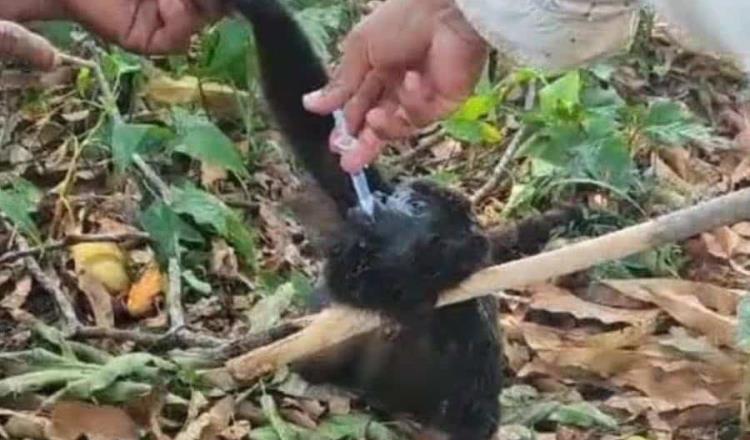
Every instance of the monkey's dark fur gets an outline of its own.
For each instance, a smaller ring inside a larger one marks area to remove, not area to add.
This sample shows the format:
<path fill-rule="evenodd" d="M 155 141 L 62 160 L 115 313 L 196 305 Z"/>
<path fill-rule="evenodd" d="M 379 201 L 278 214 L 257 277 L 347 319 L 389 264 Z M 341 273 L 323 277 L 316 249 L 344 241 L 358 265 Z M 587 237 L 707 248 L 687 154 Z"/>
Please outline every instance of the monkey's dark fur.
<path fill-rule="evenodd" d="M 367 169 L 368 180 L 378 195 L 374 222 L 357 207 L 356 198 L 348 176 L 340 169 L 337 158 L 326 148 L 334 119 L 308 113 L 302 106 L 301 96 L 326 84 L 326 73 L 301 30 L 277 0 L 234 0 L 235 6 L 253 25 L 266 99 L 296 157 L 307 168 L 325 194 L 334 201 L 344 226 L 329 252 L 323 293 L 338 302 L 387 314 L 401 325 L 395 336 L 376 331 L 301 362 L 294 367 L 311 382 L 328 382 L 360 391 L 369 403 L 391 413 L 410 413 L 420 421 L 447 434 L 451 440 L 487 440 L 497 429 L 502 368 L 497 303 L 488 297 L 434 310 L 440 292 L 455 286 L 481 268 L 540 250 L 553 226 L 572 218 L 572 211 L 557 211 L 501 233 L 484 233 L 471 213 L 470 204 L 463 196 L 428 181 L 412 181 L 392 186 L 373 168 Z"/>

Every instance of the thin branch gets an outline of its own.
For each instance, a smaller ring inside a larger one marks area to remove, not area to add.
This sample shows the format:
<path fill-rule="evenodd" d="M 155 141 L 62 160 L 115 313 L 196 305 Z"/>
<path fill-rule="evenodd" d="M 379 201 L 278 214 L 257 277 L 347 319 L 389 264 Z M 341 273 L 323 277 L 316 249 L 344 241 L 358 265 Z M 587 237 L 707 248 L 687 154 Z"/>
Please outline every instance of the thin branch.
<path fill-rule="evenodd" d="M 215 362 L 222 363 L 232 358 L 270 344 L 276 341 L 291 335 L 303 328 L 307 324 L 309 324 L 309 320 L 305 322 L 298 321 L 286 322 L 261 332 L 251 333 L 239 338 L 225 343 L 217 347 L 200 350 L 196 353 L 207 359 L 210 359 Z"/>
<path fill-rule="evenodd" d="M 521 128 L 515 134 L 500 160 L 494 168 L 491 176 L 486 182 L 471 198 L 471 203 L 475 205 L 480 202 L 502 183 L 503 177 L 507 175 L 507 167 L 514 158 L 519 149 L 526 134 L 527 129 Z M 533 140 L 533 135 L 529 140 Z"/>
<path fill-rule="evenodd" d="M 168 266 L 168 271 L 169 287 L 166 296 L 167 310 L 170 321 L 170 325 L 172 329 L 178 329 L 184 327 L 186 322 L 184 310 L 182 304 L 181 296 L 182 290 L 181 269 L 178 257 L 169 257 Z"/>
<path fill-rule="evenodd" d="M 182 273 L 179 256 L 171 256 L 168 262 L 169 288 L 166 294 L 167 309 L 170 320 L 170 326 L 174 331 L 183 327 L 186 321 L 182 304 L 182 284 L 181 273 Z M 133 159 L 135 164 L 150 183 L 156 188 L 164 202 L 168 205 L 172 205 L 172 192 L 168 186 L 140 155 L 134 154 Z"/>
<path fill-rule="evenodd" d="M 406 164 L 412 161 L 424 152 L 438 145 L 445 137 L 444 133 L 440 129 L 419 139 L 417 145 L 405 153 L 395 159 L 396 163 Z"/>
<path fill-rule="evenodd" d="M 146 346 L 157 346 L 162 349 L 167 350 L 178 347 L 214 347 L 228 343 L 222 339 L 200 334 L 183 328 L 179 330 L 160 334 L 134 330 L 128 330 L 97 327 L 79 327 L 71 336 L 72 339 L 109 339 L 121 342 L 126 341 L 133 342 L 139 345 Z"/>
<path fill-rule="evenodd" d="M 60 240 L 54 241 L 45 245 L 31 247 L 27 249 L 8 252 L 0 256 L 0 265 L 11 263 L 21 258 L 38 255 L 50 251 L 62 249 L 76 244 L 85 243 L 112 242 L 120 243 L 127 241 L 145 241 L 150 239 L 148 234 L 141 232 L 127 232 L 123 233 L 87 234 L 75 234 L 69 235 Z"/>
<path fill-rule="evenodd" d="M 29 272 L 38 284 L 53 296 L 64 320 L 66 329 L 70 332 L 81 326 L 72 303 L 65 292 L 62 290 L 60 281 L 57 277 L 45 272 L 33 256 L 25 256 L 24 262 Z M 15 239 L 20 250 L 28 252 L 31 248 L 28 241 L 20 234 L 16 234 Z M 13 230 L 12 226 L 6 221 L 3 221 L 4 226 L 9 230 Z"/>
<path fill-rule="evenodd" d="M 588 269 L 596 265 L 630 256 L 663 245 L 684 240 L 704 232 L 750 219 L 750 189 L 745 189 L 620 231 L 527 258 L 488 268 L 476 273 L 457 288 L 446 292 L 441 297 L 438 307 L 453 304 L 496 293 L 505 289 L 519 288 Z M 237 381 L 246 381 L 254 379 L 281 366 L 309 356 L 375 329 L 383 323 L 383 318 L 376 314 L 339 306 L 334 306 L 315 316 L 311 324 L 300 332 L 231 360 L 225 366 Z"/>

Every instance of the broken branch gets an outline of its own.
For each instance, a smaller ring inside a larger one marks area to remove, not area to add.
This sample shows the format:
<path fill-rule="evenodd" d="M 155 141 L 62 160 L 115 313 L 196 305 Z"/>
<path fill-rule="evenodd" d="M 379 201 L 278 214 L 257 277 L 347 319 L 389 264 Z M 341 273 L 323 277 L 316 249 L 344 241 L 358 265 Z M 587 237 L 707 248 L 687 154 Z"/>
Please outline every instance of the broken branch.
<path fill-rule="evenodd" d="M 119 243 L 132 240 L 137 241 L 143 241 L 151 239 L 148 234 L 140 232 L 127 232 L 125 233 L 101 234 L 73 234 L 65 236 L 64 238 L 44 245 L 32 247 L 27 249 L 8 252 L 0 256 L 0 265 L 11 263 L 21 258 L 42 254 L 48 251 L 62 249 L 76 244 L 85 243 L 89 243 L 112 242 Z"/>
<path fill-rule="evenodd" d="M 458 287 L 443 294 L 437 307 L 449 305 L 488 295 L 493 295 L 502 289 L 520 288 L 547 280 L 581 271 L 606 262 L 623 258 L 660 246 L 684 240 L 704 232 L 750 219 L 750 189 L 744 189 L 653 220 L 593 239 L 578 243 L 556 250 L 485 269 L 476 273 Z M 340 306 L 333 306 L 314 317 L 310 325 L 303 330 L 286 338 L 228 361 L 226 367 L 237 381 L 249 381 L 275 369 L 376 329 L 382 322 L 382 318 L 375 314 Z"/>

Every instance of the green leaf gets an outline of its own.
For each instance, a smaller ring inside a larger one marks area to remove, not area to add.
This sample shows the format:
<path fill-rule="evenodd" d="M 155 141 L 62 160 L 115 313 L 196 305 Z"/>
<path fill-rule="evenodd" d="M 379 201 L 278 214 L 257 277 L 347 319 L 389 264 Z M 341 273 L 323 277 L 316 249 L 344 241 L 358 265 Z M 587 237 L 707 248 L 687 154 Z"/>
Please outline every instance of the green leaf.
<path fill-rule="evenodd" d="M 479 121 L 458 119 L 449 119 L 443 123 L 443 127 L 450 136 L 458 140 L 473 144 L 480 143 L 483 139 L 483 127 Z"/>
<path fill-rule="evenodd" d="M 222 236 L 227 237 L 229 233 L 228 219 L 230 212 L 223 202 L 211 194 L 201 190 L 190 184 L 182 188 L 172 188 L 173 192 L 173 202 L 172 207 L 177 213 L 189 215 L 199 224 L 212 227 L 216 232 Z"/>
<path fill-rule="evenodd" d="M 68 50 L 72 49 L 76 41 L 76 34 L 81 32 L 81 27 L 73 22 L 65 21 L 47 21 L 43 22 L 37 23 L 33 26 L 34 31 L 40 34 L 46 38 L 57 47 L 63 50 Z"/>
<path fill-rule="evenodd" d="M 27 212 L 31 213 L 37 211 L 37 206 L 43 197 L 43 193 L 29 181 L 20 177 L 14 181 L 12 185 L 12 192 L 17 197 L 27 206 Z"/>
<path fill-rule="evenodd" d="M 281 286 L 272 294 L 264 297 L 254 305 L 247 315 L 247 318 L 253 332 L 261 332 L 269 329 L 276 325 L 280 321 L 283 314 L 291 305 L 296 295 L 296 291 L 293 283 L 286 283 Z"/>
<path fill-rule="evenodd" d="M 9 219 L 13 225 L 26 235 L 38 243 L 41 241 L 41 236 L 37 227 L 30 214 L 36 210 L 36 206 L 41 196 L 38 190 L 29 183 L 25 181 L 18 181 L 10 190 L 0 190 L 0 213 Z"/>
<path fill-rule="evenodd" d="M 652 104 L 644 120 L 643 130 L 650 137 L 656 141 L 672 145 L 682 145 L 687 142 L 693 140 L 704 140 L 711 138 L 711 133 L 710 129 L 698 123 L 691 118 L 689 114 L 685 112 L 678 102 L 670 101 L 659 101 Z"/>
<path fill-rule="evenodd" d="M 175 150 L 205 163 L 232 171 L 238 176 L 245 177 L 249 175 L 245 167 L 242 156 L 231 140 L 217 127 L 205 118 L 193 115 L 179 109 L 174 112 L 174 119 L 178 135 Z"/>
<path fill-rule="evenodd" d="M 486 122 L 480 121 L 482 141 L 488 144 L 496 144 L 501 142 L 504 137 L 502 132 L 496 127 Z"/>
<path fill-rule="evenodd" d="M 337 415 L 329 417 L 319 426 L 317 433 L 331 440 L 364 439 L 391 440 L 399 438 L 395 434 L 384 425 L 373 420 L 372 417 L 362 414 L 349 414 L 345 415 Z"/>
<path fill-rule="evenodd" d="M 248 83 L 248 74 L 250 59 L 248 55 L 252 53 L 253 45 L 252 32 L 246 21 L 238 19 L 223 19 L 201 41 L 199 60 L 200 66 L 199 73 L 203 76 L 214 78 L 232 83 L 237 87 L 244 89 Z"/>
<path fill-rule="evenodd" d="M 285 422 L 278 412 L 276 404 L 272 397 L 268 395 L 263 395 L 260 400 L 262 409 L 264 414 L 268 419 L 277 435 L 280 440 L 297 440 L 299 437 L 287 422 Z"/>
<path fill-rule="evenodd" d="M 140 215 L 140 222 L 145 231 L 155 240 L 157 254 L 165 260 L 178 254 L 178 227 L 179 217 L 164 203 L 159 201 L 154 203 L 145 211 Z"/>
<path fill-rule="evenodd" d="M 452 118 L 471 121 L 476 121 L 485 116 L 493 110 L 496 104 L 496 100 L 493 95 L 479 95 L 470 97 L 455 113 Z"/>
<path fill-rule="evenodd" d="M 113 159 L 117 172 L 122 173 L 131 165 L 135 154 L 141 154 L 152 153 L 160 150 L 164 143 L 170 139 L 173 135 L 169 130 L 158 126 L 146 124 L 133 124 L 115 121 L 113 124 L 111 136 L 111 144 Z"/>
<path fill-rule="evenodd" d="M 589 428 L 598 427 L 612 430 L 616 430 L 618 426 L 617 421 L 612 417 L 602 412 L 592 405 L 586 402 L 581 402 L 573 404 L 560 406 L 555 412 L 550 415 L 549 419 L 560 423 L 564 425 L 571 425 L 584 428 Z"/>
<path fill-rule="evenodd" d="M 541 109 L 543 113 L 551 114 L 557 112 L 560 107 L 571 107 L 580 103 L 580 96 L 582 87 L 582 83 L 579 71 L 574 71 L 565 75 L 542 89 L 539 94 Z"/>
<path fill-rule="evenodd" d="M 102 68 L 108 80 L 113 82 L 117 81 L 120 77 L 127 75 L 141 72 L 141 59 L 137 56 L 129 53 L 117 48 L 113 48 L 110 52 L 106 54 L 103 58 Z"/>
<path fill-rule="evenodd" d="M 212 290 L 212 286 L 207 282 L 201 280 L 196 276 L 192 270 L 183 271 L 182 276 L 186 283 L 193 289 L 202 294 L 206 295 L 210 294 Z"/>
<path fill-rule="evenodd" d="M 229 241 L 248 265 L 255 269 L 256 265 L 255 239 L 253 235 L 244 224 L 239 216 L 216 197 L 189 184 L 182 188 L 173 188 L 173 201 L 172 208 L 178 213 L 188 215 L 199 224 L 213 228 L 217 233 Z"/>
<path fill-rule="evenodd" d="M 70 383 L 66 388 L 68 394 L 81 398 L 86 398 L 113 385 L 122 378 L 134 377 L 145 378 L 152 380 L 156 380 L 161 372 L 175 369 L 174 365 L 161 359 L 146 353 L 133 353 L 123 355 L 112 359 L 106 364 L 89 373 L 86 378 Z"/>
<path fill-rule="evenodd" d="M 253 270 L 257 269 L 256 238 L 252 231 L 246 227 L 240 218 L 232 211 L 227 220 L 228 234 L 226 237 L 238 253 L 245 263 L 249 265 Z"/>

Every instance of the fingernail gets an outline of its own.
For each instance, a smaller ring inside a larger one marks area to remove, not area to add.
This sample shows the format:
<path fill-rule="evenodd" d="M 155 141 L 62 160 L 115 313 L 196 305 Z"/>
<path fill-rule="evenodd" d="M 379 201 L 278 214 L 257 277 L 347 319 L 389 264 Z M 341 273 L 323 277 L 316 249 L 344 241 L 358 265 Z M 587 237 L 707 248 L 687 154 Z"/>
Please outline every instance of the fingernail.
<path fill-rule="evenodd" d="M 411 71 L 406 73 L 404 80 L 404 86 L 407 91 L 414 92 L 419 90 L 420 84 L 420 77 L 418 73 Z"/>
<path fill-rule="evenodd" d="M 351 174 L 361 171 L 364 167 L 360 158 L 358 154 L 344 154 L 341 158 L 340 164 L 344 171 Z"/>
<path fill-rule="evenodd" d="M 303 96 L 303 104 L 305 107 L 314 106 L 316 101 L 322 96 L 322 91 L 318 90 L 307 94 Z"/>

